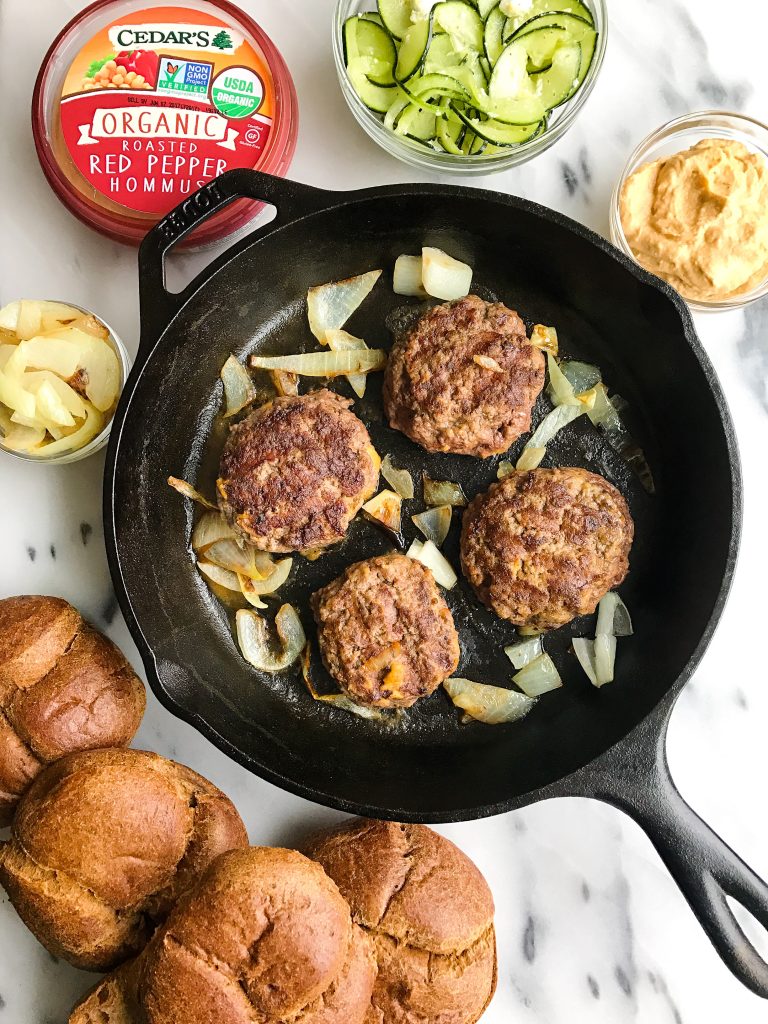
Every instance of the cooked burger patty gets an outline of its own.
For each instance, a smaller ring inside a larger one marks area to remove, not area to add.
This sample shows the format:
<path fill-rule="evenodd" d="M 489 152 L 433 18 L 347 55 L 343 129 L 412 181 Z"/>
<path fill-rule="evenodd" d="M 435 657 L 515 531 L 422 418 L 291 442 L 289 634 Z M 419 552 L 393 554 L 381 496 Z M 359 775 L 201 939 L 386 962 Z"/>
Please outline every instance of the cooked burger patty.
<path fill-rule="evenodd" d="M 342 539 L 353 516 L 378 487 L 379 460 L 364 424 L 348 409 L 352 402 L 326 389 L 309 394 L 277 398 L 260 407 L 231 429 L 220 461 L 220 474 L 217 484 L 220 509 L 257 549 L 275 552 L 285 552 L 326 546 Z"/>
<path fill-rule="evenodd" d="M 384 405 L 390 424 L 430 452 L 449 452 L 483 457 L 506 451 L 517 438 L 530 429 L 531 411 L 545 380 L 545 359 L 543 353 L 528 342 L 525 326 L 517 313 L 498 303 L 490 304 L 473 294 L 452 303 L 433 307 L 420 317 L 414 327 L 396 342 L 387 364 L 384 385 Z"/>
<path fill-rule="evenodd" d="M 624 580 L 628 570 L 628 556 L 635 530 L 625 499 L 614 486 L 600 476 L 576 467 L 515 472 L 474 499 L 464 514 L 461 541 L 461 561 L 464 574 L 483 603 L 501 617 L 519 625 L 548 629 L 563 625 L 575 617 L 593 612 L 601 597 Z"/>
<path fill-rule="evenodd" d="M 458 638 L 451 614 L 429 568 L 401 554 L 394 553 L 369 559 L 348 567 L 341 576 L 313 595 L 312 600 L 322 658 L 326 668 L 348 695 L 358 702 L 379 707 L 409 707 L 419 699 L 432 693 L 457 667 L 460 654 Z"/>

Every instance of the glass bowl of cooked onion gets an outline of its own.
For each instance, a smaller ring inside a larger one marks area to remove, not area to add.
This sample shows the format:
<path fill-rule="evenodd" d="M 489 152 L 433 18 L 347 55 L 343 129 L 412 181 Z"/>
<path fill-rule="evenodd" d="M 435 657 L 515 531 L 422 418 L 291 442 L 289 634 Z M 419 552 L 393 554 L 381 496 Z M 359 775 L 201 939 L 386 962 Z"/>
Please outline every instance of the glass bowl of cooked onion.
<path fill-rule="evenodd" d="M 103 319 L 84 307 L 52 300 L 22 299 L 0 308 L 0 451 L 23 461 L 60 465 L 81 460 L 98 451 L 106 444 L 119 398 L 131 367 L 130 358 L 121 339 Z"/>

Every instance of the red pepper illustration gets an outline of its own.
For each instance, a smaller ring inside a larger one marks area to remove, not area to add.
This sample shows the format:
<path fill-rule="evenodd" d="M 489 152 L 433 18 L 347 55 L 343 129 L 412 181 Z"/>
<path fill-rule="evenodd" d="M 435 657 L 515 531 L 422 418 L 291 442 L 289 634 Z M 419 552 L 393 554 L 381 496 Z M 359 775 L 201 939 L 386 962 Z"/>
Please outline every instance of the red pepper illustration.
<path fill-rule="evenodd" d="M 140 75 L 154 88 L 157 84 L 159 65 L 159 57 L 157 53 L 151 50 L 134 49 L 121 51 L 114 58 L 118 66 L 124 66 L 127 72 L 134 71 L 136 75 Z"/>

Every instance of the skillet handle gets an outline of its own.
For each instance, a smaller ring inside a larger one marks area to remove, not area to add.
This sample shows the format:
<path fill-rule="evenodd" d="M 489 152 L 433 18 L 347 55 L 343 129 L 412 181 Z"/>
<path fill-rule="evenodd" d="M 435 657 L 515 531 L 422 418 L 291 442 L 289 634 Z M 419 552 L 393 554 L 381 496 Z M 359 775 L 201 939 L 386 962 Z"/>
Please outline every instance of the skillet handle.
<path fill-rule="evenodd" d="M 208 268 L 177 295 L 167 291 L 165 279 L 165 260 L 170 250 L 196 227 L 237 199 L 247 198 L 274 206 L 277 211 L 276 217 L 261 228 L 255 228 L 228 249 L 215 263 L 228 261 L 235 253 L 252 242 L 254 234 L 264 235 L 313 211 L 327 206 L 331 193 L 289 180 L 252 170 L 242 168 L 232 170 L 209 182 L 167 214 L 144 238 L 139 251 L 139 273 L 141 324 L 141 338 L 136 363 L 142 364 L 156 342 L 181 307 L 198 287 L 202 278 L 208 278 L 212 268 Z"/>
<path fill-rule="evenodd" d="M 666 733 L 673 702 L 669 702 L 656 717 L 646 721 L 623 743 L 612 749 L 591 768 L 586 794 L 612 804 L 632 817 L 648 835 L 723 961 L 742 983 L 763 998 L 768 998 L 768 964 L 744 933 L 726 899 L 730 897 L 747 910 L 764 928 L 768 930 L 768 886 L 687 804 L 678 791 L 670 773 L 666 752 Z"/>

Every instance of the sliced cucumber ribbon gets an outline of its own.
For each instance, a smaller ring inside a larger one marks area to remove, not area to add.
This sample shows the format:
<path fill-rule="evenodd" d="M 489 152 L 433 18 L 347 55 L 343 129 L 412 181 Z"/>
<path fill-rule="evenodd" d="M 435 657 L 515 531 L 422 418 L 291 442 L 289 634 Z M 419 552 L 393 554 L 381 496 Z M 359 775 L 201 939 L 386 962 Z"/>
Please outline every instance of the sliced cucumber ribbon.
<path fill-rule="evenodd" d="M 583 84 L 593 60 L 598 36 L 591 11 L 581 0 L 534 0 L 524 15 L 503 0 L 445 0 L 432 5 L 414 0 L 378 0 L 378 11 L 352 16 L 345 22 L 343 35 L 346 65 L 351 84 L 362 102 L 374 112 L 383 115 L 385 127 L 394 133 L 452 155 L 495 154 L 533 140 L 546 129 L 550 112 L 570 100 Z"/>

